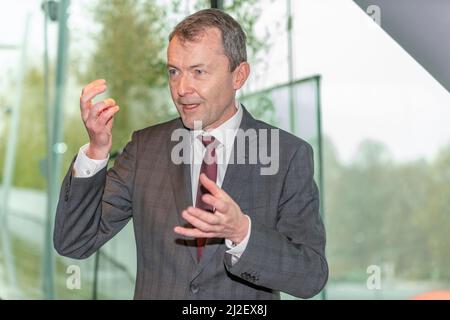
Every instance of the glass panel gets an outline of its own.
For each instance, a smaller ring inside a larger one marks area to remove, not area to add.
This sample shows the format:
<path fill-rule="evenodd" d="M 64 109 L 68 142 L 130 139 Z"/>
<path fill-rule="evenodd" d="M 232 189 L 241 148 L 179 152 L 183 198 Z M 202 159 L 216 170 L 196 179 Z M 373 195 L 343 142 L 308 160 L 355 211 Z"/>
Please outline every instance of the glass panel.
<path fill-rule="evenodd" d="M 209 1 L 117 1 L 101 0 L 96 2 L 88 1 L 76 1 L 71 6 L 72 29 L 71 38 L 72 43 L 85 42 L 84 46 L 72 46 L 70 54 L 74 79 L 72 106 L 81 87 L 93 79 L 102 78 L 107 79 L 109 90 L 98 98 L 113 97 L 121 107 L 120 116 L 115 119 L 113 134 L 114 138 L 112 154 L 112 158 L 120 153 L 134 131 L 175 117 L 177 113 L 169 94 L 166 77 L 166 47 L 170 31 L 181 18 L 199 9 L 209 7 Z M 132 221 L 126 227 L 107 243 L 90 260 L 94 269 L 97 257 L 96 288 L 92 294 L 99 299 L 129 299 L 133 298 L 136 273 L 136 248 Z M 68 117 L 65 128 L 66 138 L 69 149 L 65 162 L 67 167 L 80 146 L 88 141 L 86 135 L 79 135 L 85 131 L 78 115 L 78 108 L 72 107 L 71 111 L 67 110 Z M 83 10 L 87 6 L 92 10 Z M 110 159 L 109 166 L 114 164 Z"/>
<path fill-rule="evenodd" d="M 68 70 L 60 69 L 66 84 L 64 93 L 61 86 L 55 91 L 55 72 L 64 65 L 58 65 L 58 21 L 47 19 L 47 31 L 49 66 L 46 74 L 43 61 L 44 47 L 44 16 L 40 1 L 17 0 L 14 4 L 0 5 L 0 29 L 9 31 L 0 33 L 0 178 L 0 196 L 7 199 L 0 207 L 0 298 L 60 298 L 65 299 L 96 298 L 132 298 L 136 268 L 135 245 L 131 223 L 109 243 L 102 248 L 98 257 L 94 256 L 82 261 L 65 258 L 54 253 L 54 273 L 48 266 L 42 267 L 48 256 L 45 243 L 47 207 L 48 199 L 46 163 L 47 157 L 47 129 L 54 120 L 54 111 L 47 115 L 45 107 L 45 82 L 49 84 L 48 105 L 54 107 L 56 92 L 63 93 L 62 121 L 56 122 L 63 127 L 63 135 L 56 151 L 62 154 L 61 171 L 57 177 L 58 189 L 61 181 L 79 148 L 88 141 L 79 113 L 78 99 L 83 86 L 97 77 L 107 78 L 111 88 L 104 96 L 114 96 L 122 107 L 121 118 L 115 126 L 112 158 L 120 152 L 134 130 L 166 120 L 176 115 L 166 84 L 165 53 L 168 33 L 179 19 L 197 9 L 209 6 L 209 1 L 92 1 L 82 0 L 72 1 L 68 11 L 68 37 L 63 39 L 69 46 L 65 56 L 68 60 Z M 52 274 L 54 278 L 54 290 L 43 290 L 43 282 L 49 283 Z M 22 44 L 27 13 L 30 13 L 28 35 Z M 77 286 L 77 275 L 81 277 L 80 288 L 70 289 Z M 22 56 L 25 43 L 28 50 Z"/>
<path fill-rule="evenodd" d="M 330 266 L 330 276 L 327 293 L 329 299 L 412 299 L 423 293 L 450 290 L 448 251 L 450 247 L 448 232 L 450 226 L 449 191 L 448 187 L 450 128 L 447 123 L 450 116 L 450 94 L 434 79 L 356 5 L 352 2 L 301 0 L 293 1 L 295 68 L 295 77 L 305 77 L 311 74 L 321 74 L 321 84 L 323 126 L 325 218 L 327 230 L 327 253 Z M 385 13 L 381 7 L 381 23 Z"/>
<path fill-rule="evenodd" d="M 240 100 L 252 114 L 256 118 L 269 123 L 286 131 L 296 134 L 310 143 L 317 145 L 319 133 L 318 121 L 319 105 L 317 100 L 319 88 L 318 89 L 319 77 L 314 77 L 298 81 L 290 86 L 288 84 L 281 85 L 245 96 L 240 96 Z M 293 103 L 292 106 L 293 110 L 291 112 L 290 99 L 290 90 L 292 90 Z M 292 114 L 295 118 L 295 121 L 291 122 Z"/>

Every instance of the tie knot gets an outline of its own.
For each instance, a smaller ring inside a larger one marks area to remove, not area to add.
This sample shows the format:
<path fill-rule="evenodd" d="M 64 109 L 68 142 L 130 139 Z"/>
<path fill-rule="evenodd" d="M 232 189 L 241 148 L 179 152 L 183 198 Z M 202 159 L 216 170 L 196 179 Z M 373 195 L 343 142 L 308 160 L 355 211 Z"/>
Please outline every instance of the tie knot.
<path fill-rule="evenodd" d="M 215 138 L 212 136 L 201 136 L 199 137 L 205 147 L 208 148 L 208 147 L 211 143 L 213 147 L 214 146 Z"/>

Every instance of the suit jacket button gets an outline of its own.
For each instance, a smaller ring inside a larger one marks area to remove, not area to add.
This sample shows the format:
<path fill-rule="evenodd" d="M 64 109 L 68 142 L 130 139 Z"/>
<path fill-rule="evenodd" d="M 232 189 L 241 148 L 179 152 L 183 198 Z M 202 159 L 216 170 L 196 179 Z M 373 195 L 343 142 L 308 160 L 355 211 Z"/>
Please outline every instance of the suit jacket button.
<path fill-rule="evenodd" d="M 190 286 L 190 289 L 193 294 L 195 294 L 199 291 L 199 287 L 198 284 L 194 283 L 193 282 Z"/>

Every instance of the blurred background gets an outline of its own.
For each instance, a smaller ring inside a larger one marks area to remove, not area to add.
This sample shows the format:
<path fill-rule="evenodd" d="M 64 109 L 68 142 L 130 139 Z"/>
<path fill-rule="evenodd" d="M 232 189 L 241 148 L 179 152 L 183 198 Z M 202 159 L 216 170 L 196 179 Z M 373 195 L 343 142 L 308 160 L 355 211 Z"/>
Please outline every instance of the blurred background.
<path fill-rule="evenodd" d="M 220 7 L 238 20 L 247 32 L 249 60 L 252 68 L 250 79 L 238 96 L 254 116 L 296 134 L 311 143 L 315 152 L 315 177 L 321 192 L 321 210 L 327 231 L 327 254 L 330 270 L 328 286 L 314 299 L 411 299 L 428 296 L 443 297 L 450 288 L 450 126 L 450 93 L 382 29 L 383 9 L 375 16 L 349 0 L 230 0 L 218 1 L 196 0 L 61 0 L 57 1 L 17 0 L 0 4 L 0 299 L 129 299 L 133 297 L 136 266 L 136 250 L 131 222 L 113 239 L 87 260 L 79 261 L 61 257 L 53 250 L 52 237 L 53 219 L 62 179 L 79 148 L 89 141 L 79 114 L 79 97 L 82 87 L 93 79 L 105 78 L 110 86 L 102 97 L 113 97 L 122 108 L 114 124 L 113 158 L 120 153 L 134 130 L 177 117 L 168 89 L 165 55 L 170 30 L 185 16 L 203 8 Z"/>

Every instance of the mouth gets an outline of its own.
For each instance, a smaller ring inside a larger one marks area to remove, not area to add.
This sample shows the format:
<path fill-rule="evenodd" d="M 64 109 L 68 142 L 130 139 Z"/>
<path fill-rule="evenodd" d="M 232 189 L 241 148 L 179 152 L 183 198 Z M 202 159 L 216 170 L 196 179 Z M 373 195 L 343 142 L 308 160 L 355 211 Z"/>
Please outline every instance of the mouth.
<path fill-rule="evenodd" d="M 194 111 L 198 108 L 200 104 L 181 104 L 182 107 L 184 112 L 190 112 Z"/>

